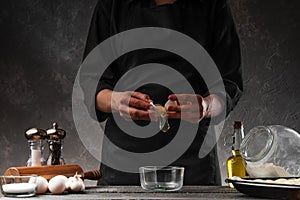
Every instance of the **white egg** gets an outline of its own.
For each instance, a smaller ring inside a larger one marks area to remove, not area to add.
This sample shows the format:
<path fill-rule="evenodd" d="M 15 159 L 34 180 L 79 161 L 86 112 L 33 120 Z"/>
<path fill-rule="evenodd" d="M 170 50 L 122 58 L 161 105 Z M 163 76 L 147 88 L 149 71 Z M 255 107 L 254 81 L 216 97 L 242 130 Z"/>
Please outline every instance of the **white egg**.
<path fill-rule="evenodd" d="M 54 194 L 61 194 L 65 191 L 66 187 L 66 182 L 67 184 L 68 178 L 66 176 L 60 175 L 58 175 L 50 179 L 48 186 L 50 192 Z"/>
<path fill-rule="evenodd" d="M 30 182 L 28 183 L 33 182 L 37 185 L 36 194 L 43 194 L 47 192 L 48 188 L 48 183 L 47 179 L 41 176 L 37 176 L 39 177 L 34 177 L 35 180 L 32 179 L 32 178 L 28 181 Z"/>
<path fill-rule="evenodd" d="M 70 184 L 69 177 L 66 183 L 66 187 L 65 190 L 69 191 L 70 189 Z"/>

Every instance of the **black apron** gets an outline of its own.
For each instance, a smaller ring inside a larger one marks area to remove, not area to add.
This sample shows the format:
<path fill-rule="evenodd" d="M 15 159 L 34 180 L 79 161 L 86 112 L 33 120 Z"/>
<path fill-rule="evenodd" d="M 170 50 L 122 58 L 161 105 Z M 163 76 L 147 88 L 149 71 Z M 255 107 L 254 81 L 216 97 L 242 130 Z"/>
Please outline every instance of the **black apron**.
<path fill-rule="evenodd" d="M 231 102 L 236 102 L 239 98 L 242 85 L 240 70 L 240 62 L 239 43 L 235 31 L 230 13 L 224 0 L 217 1 L 195 0 L 178 0 L 173 4 L 168 4 L 156 7 L 154 0 L 100 0 L 96 6 L 90 28 L 84 57 L 98 44 L 109 37 L 126 30 L 143 27 L 159 27 L 168 28 L 186 34 L 203 46 L 214 59 L 224 79 L 226 91 Z M 140 49 L 123 55 L 114 61 L 107 69 L 99 81 L 97 92 L 103 89 L 109 89 L 113 90 L 116 83 L 127 71 L 141 65 L 149 63 L 159 63 L 171 67 L 183 75 L 192 86 L 196 94 L 204 96 L 208 95 L 208 90 L 201 76 L 191 64 L 181 57 L 170 52 L 157 49 Z M 198 184 L 207 185 L 220 184 L 220 178 L 216 147 L 204 158 L 197 157 L 207 131 L 208 119 L 201 122 L 194 140 L 188 149 L 175 161 L 170 165 L 185 166 L 185 174 L 184 183 L 189 185 Z M 126 127 L 126 121 L 117 116 L 97 111 L 98 121 L 106 120 L 105 134 L 112 143 L 120 148 L 131 152 L 142 153 L 154 151 L 163 147 L 173 140 L 181 123 L 188 123 L 178 120 L 170 120 L 171 129 L 166 133 L 159 132 L 150 138 L 137 138 L 124 133 L 116 121 L 122 121 Z M 103 176 L 97 184 L 120 185 L 139 185 L 139 174 L 122 172 L 101 163 L 101 169 Z M 158 84 L 153 83 L 140 86 L 137 90 L 149 95 L 154 102 L 164 105 L 169 95 L 173 93 L 170 89 Z M 102 146 L 102 159 L 117 157 L 118 152 L 112 151 L 108 144 L 105 140 Z M 145 126 L 150 122 L 136 121 L 139 126 Z M 174 79 L 174 87 L 181 84 Z M 217 17 L 223 21 L 216 24 Z M 226 42 L 217 37 L 226 37 Z"/>

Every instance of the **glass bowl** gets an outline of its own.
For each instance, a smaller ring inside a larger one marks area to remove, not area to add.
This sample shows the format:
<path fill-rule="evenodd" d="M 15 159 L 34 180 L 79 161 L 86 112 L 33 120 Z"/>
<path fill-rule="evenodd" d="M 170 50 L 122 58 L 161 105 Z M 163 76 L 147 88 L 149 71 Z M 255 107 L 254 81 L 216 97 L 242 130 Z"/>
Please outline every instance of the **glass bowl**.
<path fill-rule="evenodd" d="M 140 180 L 141 185 L 143 189 L 153 191 L 176 191 L 181 189 L 183 185 L 184 171 L 184 167 L 172 166 L 163 167 L 161 166 L 145 166 L 139 168 Z"/>
<path fill-rule="evenodd" d="M 0 176 L 0 180 L 1 192 L 4 196 L 9 197 L 26 197 L 35 196 L 36 192 L 37 185 L 36 184 L 37 180 L 37 176 L 35 175 L 31 175 L 27 176 Z"/>

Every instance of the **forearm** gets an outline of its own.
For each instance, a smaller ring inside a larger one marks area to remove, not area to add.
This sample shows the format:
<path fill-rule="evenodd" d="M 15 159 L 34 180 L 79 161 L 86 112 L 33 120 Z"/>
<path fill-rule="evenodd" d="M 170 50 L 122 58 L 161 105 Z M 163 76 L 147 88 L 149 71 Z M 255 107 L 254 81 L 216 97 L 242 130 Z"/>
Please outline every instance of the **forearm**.
<path fill-rule="evenodd" d="M 96 95 L 96 107 L 99 111 L 107 113 L 111 113 L 112 111 L 111 101 L 112 99 L 112 90 L 106 89 L 102 90 Z"/>
<path fill-rule="evenodd" d="M 205 118 L 211 118 L 219 116 L 224 110 L 225 108 L 225 103 L 223 99 L 217 95 L 216 94 L 212 94 L 204 98 L 204 102 L 206 102 L 208 106 L 205 116 Z"/>

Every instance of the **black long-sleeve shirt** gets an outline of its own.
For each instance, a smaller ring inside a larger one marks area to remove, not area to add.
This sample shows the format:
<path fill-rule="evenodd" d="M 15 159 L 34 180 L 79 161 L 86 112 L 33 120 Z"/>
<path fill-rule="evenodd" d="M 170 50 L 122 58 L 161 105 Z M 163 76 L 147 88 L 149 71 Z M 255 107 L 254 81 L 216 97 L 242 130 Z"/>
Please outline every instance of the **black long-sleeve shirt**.
<path fill-rule="evenodd" d="M 215 63 L 219 70 L 226 90 L 227 113 L 233 109 L 241 95 L 243 87 L 242 82 L 240 47 L 230 10 L 225 0 L 178 0 L 173 4 L 168 4 L 157 6 L 154 0 L 99 0 L 93 15 L 87 40 L 84 58 L 99 44 L 108 38 L 124 31 L 144 27 L 159 27 L 171 29 L 187 35 L 204 47 Z M 117 82 L 130 70 L 143 64 L 152 63 L 159 63 L 173 68 L 185 77 L 192 86 L 196 93 L 205 96 L 209 94 L 208 89 L 201 76 L 190 63 L 183 58 L 170 52 L 157 49 L 148 48 L 133 51 L 123 55 L 114 61 L 104 72 L 98 84 L 97 92 L 103 89 L 109 89 L 113 90 Z M 150 152 L 161 148 L 174 138 L 180 124 L 180 120 L 170 120 L 171 128 L 168 134 L 159 133 L 149 138 L 140 138 L 131 136 L 125 133 L 118 125 L 112 114 L 97 111 L 97 116 L 100 121 L 107 119 L 105 134 L 114 144 L 123 149 L 134 152 Z M 197 157 L 207 128 L 203 122 L 203 126 L 198 128 L 198 133 L 191 146 L 174 164 L 186 166 L 185 184 L 218 184 L 217 175 L 218 171 L 217 167 L 215 149 L 208 155 L 201 159 Z M 100 182 L 104 184 L 138 184 L 138 175 L 120 172 L 102 164 L 101 166 L 104 176 Z M 174 93 L 168 88 L 154 83 L 139 86 L 137 90 L 147 94 L 157 103 L 163 104 L 167 101 L 168 95 Z M 109 148 L 104 141 L 102 157 L 111 159 L 115 156 L 118 160 L 118 152 L 110 152 Z M 148 122 L 137 122 L 138 125 L 145 126 Z M 131 88 L 125 86 L 127 91 Z"/>

